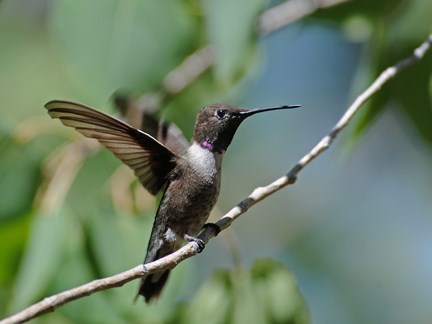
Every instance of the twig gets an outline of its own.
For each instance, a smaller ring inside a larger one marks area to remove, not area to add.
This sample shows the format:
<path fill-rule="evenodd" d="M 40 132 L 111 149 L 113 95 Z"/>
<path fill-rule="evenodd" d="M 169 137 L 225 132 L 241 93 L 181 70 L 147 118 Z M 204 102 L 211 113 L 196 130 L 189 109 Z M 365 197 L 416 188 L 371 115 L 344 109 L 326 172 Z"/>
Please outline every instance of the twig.
<path fill-rule="evenodd" d="M 353 103 L 347 110 L 328 135 L 324 137 L 284 176 L 264 187 L 258 187 L 246 198 L 239 203 L 217 222 L 222 230 L 230 226 L 233 221 L 255 204 L 277 191 L 295 182 L 300 171 L 321 153 L 325 151 L 343 128 L 347 126 L 362 105 L 388 81 L 405 68 L 421 60 L 432 45 L 432 33 L 427 40 L 418 47 L 410 57 L 383 71 L 379 76 Z M 0 322 L 0 324 L 24 322 L 45 313 L 52 311 L 58 307 L 72 301 L 99 291 L 121 286 L 128 282 L 148 274 L 175 267 L 180 262 L 195 255 L 198 251 L 198 245 L 192 241 L 177 251 L 163 258 L 151 263 L 137 266 L 129 270 L 113 276 L 96 280 L 78 287 L 60 293 L 47 298 Z M 200 236 L 206 243 L 216 235 L 212 227 L 208 227 Z"/>
<path fill-rule="evenodd" d="M 132 101 L 138 108 L 148 111 L 154 111 L 158 110 L 166 97 L 171 97 L 179 93 L 194 82 L 200 76 L 215 64 L 217 59 L 217 54 L 211 46 L 207 45 L 189 56 L 163 79 L 161 87 L 157 92 L 147 93 Z M 266 10 L 258 17 L 258 21 L 256 29 L 258 34 L 264 36 L 309 15 L 322 8 L 334 6 L 350 0 L 289 0 L 279 5 Z"/>
<path fill-rule="evenodd" d="M 262 35 L 266 35 L 286 25 L 305 17 L 322 8 L 333 6 L 350 0 L 291 0 L 282 3 L 265 11 L 260 17 L 258 23 L 258 33 Z"/>
<path fill-rule="evenodd" d="M 51 211 L 62 205 L 85 159 L 89 153 L 98 149 L 98 144 L 92 141 L 88 141 L 80 140 L 80 141 L 69 144 L 63 147 L 52 155 L 44 166 L 43 170 L 44 180 L 38 189 L 34 201 L 35 208 L 46 212 Z"/>
<path fill-rule="evenodd" d="M 432 42 L 432 33 L 418 48 L 416 48 L 411 56 L 384 70 L 366 90 L 358 96 L 352 104 L 333 128 L 330 133 L 321 139 L 289 172 L 284 176 L 276 180 L 270 184 L 264 187 L 258 187 L 246 198 L 239 203 L 216 223 L 223 229 L 227 227 L 239 216 L 245 212 L 251 207 L 268 196 L 290 184 L 292 184 L 296 181 L 298 173 L 308 164 L 328 148 L 342 129 L 346 127 L 363 104 L 373 95 L 380 90 L 383 85 L 403 69 L 411 65 L 416 63 L 423 58 L 426 52 L 430 49 Z"/>
<path fill-rule="evenodd" d="M 178 94 L 180 92 L 191 83 L 199 76 L 204 72 L 213 64 L 215 60 L 215 56 L 211 47 L 212 46 L 206 46 L 188 57 L 187 57 L 179 67 L 171 71 L 164 79 L 162 87 L 163 87 L 163 90 L 172 95 Z"/>
<path fill-rule="evenodd" d="M 185 58 L 181 64 L 168 73 L 162 81 L 160 88 L 156 91 L 146 93 L 128 103 L 134 105 L 141 110 L 144 110 L 148 112 L 154 112 L 160 108 L 165 100 L 178 94 L 191 84 L 214 64 L 215 58 L 213 51 L 210 45 L 207 45 Z"/>
<path fill-rule="evenodd" d="M 43 314 L 54 311 L 57 308 L 65 304 L 100 291 L 122 286 L 126 283 L 130 281 L 161 270 L 172 268 L 185 259 L 197 254 L 197 246 L 188 245 L 181 249 L 181 253 L 174 253 L 167 256 L 154 262 L 143 265 L 138 265 L 133 268 L 115 275 L 101 279 L 95 280 L 75 288 L 50 296 L 14 315 L 4 319 L 0 323 L 3 324 L 20 323 L 28 321 Z"/>

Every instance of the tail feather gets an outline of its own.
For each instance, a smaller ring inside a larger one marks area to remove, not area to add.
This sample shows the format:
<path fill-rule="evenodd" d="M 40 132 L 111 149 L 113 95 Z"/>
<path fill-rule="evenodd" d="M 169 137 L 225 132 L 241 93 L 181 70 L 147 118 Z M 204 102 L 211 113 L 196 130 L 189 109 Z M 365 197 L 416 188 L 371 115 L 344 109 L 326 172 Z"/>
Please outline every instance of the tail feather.
<path fill-rule="evenodd" d="M 149 275 L 141 279 L 141 282 L 136 299 L 140 295 L 144 297 L 146 303 L 150 303 L 153 300 L 158 298 L 168 278 L 170 270 L 166 270 L 166 271 Z"/>
<path fill-rule="evenodd" d="M 135 301 L 140 295 L 144 297 L 146 304 L 156 299 L 160 296 L 161 292 L 167 281 L 170 271 L 171 270 L 165 270 L 162 272 L 154 273 L 142 278 L 137 295 L 135 298 Z M 144 264 L 149 263 L 155 261 L 176 251 L 180 247 L 176 244 L 168 243 L 163 244 L 157 248 L 150 244 Z"/>

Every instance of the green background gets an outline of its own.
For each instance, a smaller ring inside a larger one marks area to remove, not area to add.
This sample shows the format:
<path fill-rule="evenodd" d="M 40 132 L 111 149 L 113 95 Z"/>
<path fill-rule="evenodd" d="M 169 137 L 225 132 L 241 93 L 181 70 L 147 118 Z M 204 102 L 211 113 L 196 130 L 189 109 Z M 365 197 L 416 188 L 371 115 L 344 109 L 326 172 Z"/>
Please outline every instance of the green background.
<path fill-rule="evenodd" d="M 42 106 L 51 99 L 74 100 L 114 114 L 111 96 L 119 90 L 133 97 L 160 90 L 163 78 L 189 55 L 210 43 L 217 54 L 217 62 L 180 94 L 165 99 L 160 114 L 179 125 L 190 138 L 196 113 L 201 106 L 216 101 L 229 102 L 250 108 L 288 104 L 303 104 L 301 109 L 255 116 L 241 126 L 224 159 L 222 187 L 217 209 L 222 213 L 228 210 L 258 186 L 267 184 L 288 171 L 335 123 L 346 108 L 384 68 L 409 55 L 431 33 L 432 2 L 425 0 L 360 0 L 325 8 L 267 36 L 256 36 L 258 14 L 280 2 L 211 0 L 194 1 L 82 0 L 2 0 L 0 8 L 0 317 L 9 315 L 48 295 L 133 267 L 143 260 L 157 202 L 132 181 L 131 174 L 109 152 L 95 148 L 72 130 L 49 118 Z M 404 71 L 373 97 L 331 149 L 303 171 L 295 185 L 261 202 L 210 243 L 202 254 L 177 266 L 160 300 L 154 305 L 132 304 L 137 282 L 76 301 L 38 319 L 43 323 L 139 323 L 192 322 L 279 323 L 366 323 L 431 323 L 432 287 L 432 162 L 431 53 L 420 62 Z"/>

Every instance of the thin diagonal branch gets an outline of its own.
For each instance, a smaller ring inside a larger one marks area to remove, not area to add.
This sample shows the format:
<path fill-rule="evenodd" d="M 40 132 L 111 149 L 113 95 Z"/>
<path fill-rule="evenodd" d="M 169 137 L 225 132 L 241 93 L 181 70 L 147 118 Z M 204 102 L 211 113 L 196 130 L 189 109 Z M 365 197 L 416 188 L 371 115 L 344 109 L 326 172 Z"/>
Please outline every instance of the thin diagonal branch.
<path fill-rule="evenodd" d="M 351 106 L 347 110 L 328 135 L 324 136 L 287 174 L 264 187 L 258 187 L 246 198 L 239 203 L 217 222 L 222 230 L 230 226 L 232 222 L 254 205 L 279 190 L 295 182 L 300 171 L 314 159 L 328 148 L 336 137 L 349 123 L 365 102 L 373 95 L 380 90 L 382 86 L 404 69 L 421 60 L 432 45 L 432 34 L 430 34 L 425 42 L 415 49 L 413 55 L 386 69 L 379 76 L 363 93 L 358 96 Z M 72 301 L 92 294 L 99 291 L 121 286 L 130 281 L 152 273 L 174 268 L 182 261 L 195 255 L 198 251 L 198 245 L 192 241 L 177 251 L 159 260 L 143 265 L 139 265 L 129 270 L 113 276 L 96 280 L 78 287 L 60 293 L 47 298 L 0 322 L 0 324 L 7 324 L 24 322 L 48 312 L 52 311 L 61 306 Z M 208 227 L 200 236 L 206 243 L 216 235 L 212 227 Z"/>
<path fill-rule="evenodd" d="M 197 246 L 187 245 L 182 249 L 182 253 L 174 253 L 167 256 L 154 262 L 143 265 L 142 264 L 128 270 L 112 276 L 95 280 L 75 288 L 50 296 L 14 315 L 0 321 L 1 324 L 23 323 L 44 314 L 50 312 L 63 305 L 73 301 L 93 294 L 94 293 L 112 288 L 119 287 L 130 281 L 158 271 L 172 268 L 185 259 L 197 254 Z"/>
<path fill-rule="evenodd" d="M 289 0 L 267 10 L 260 16 L 258 23 L 258 33 L 261 35 L 266 35 L 281 28 L 286 25 L 294 22 L 302 18 L 310 15 L 316 11 L 322 8 L 334 6 L 350 0 Z"/>
<path fill-rule="evenodd" d="M 265 187 L 258 187 L 246 198 L 239 203 L 216 223 L 222 228 L 226 228 L 238 217 L 245 212 L 251 207 L 268 196 L 290 184 L 295 182 L 300 171 L 308 164 L 324 151 L 328 149 L 336 137 L 349 123 L 365 102 L 381 89 L 381 87 L 405 68 L 414 64 L 421 60 L 432 45 L 432 33 L 418 48 L 416 48 L 411 56 L 384 70 L 367 89 L 356 98 L 333 128 L 328 135 L 324 136 L 288 173 Z"/>

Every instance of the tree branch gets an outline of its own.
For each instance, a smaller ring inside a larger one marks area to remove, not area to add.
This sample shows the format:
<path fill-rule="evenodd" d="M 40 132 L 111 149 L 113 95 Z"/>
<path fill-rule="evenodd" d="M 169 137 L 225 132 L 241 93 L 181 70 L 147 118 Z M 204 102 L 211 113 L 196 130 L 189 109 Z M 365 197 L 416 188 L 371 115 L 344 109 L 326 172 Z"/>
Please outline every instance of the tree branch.
<path fill-rule="evenodd" d="M 138 265 L 133 268 L 115 275 L 101 279 L 95 280 L 75 288 L 50 296 L 14 315 L 4 319 L 0 323 L 5 324 L 20 323 L 28 321 L 43 314 L 54 311 L 57 308 L 65 304 L 103 290 L 122 286 L 126 283 L 152 273 L 167 269 L 173 268 L 179 263 L 185 259 L 195 255 L 199 248 L 190 244 L 181 249 L 181 253 L 174 253 L 167 256 L 154 262 L 143 265 Z"/>
<path fill-rule="evenodd" d="M 336 137 L 349 123 L 365 102 L 373 95 L 387 82 L 405 68 L 421 60 L 432 45 L 432 34 L 430 34 L 425 42 L 415 49 L 411 56 L 384 70 L 374 82 L 361 94 L 357 98 L 347 110 L 328 135 L 324 136 L 287 174 L 264 187 L 258 187 L 246 198 L 239 203 L 215 223 L 223 230 L 230 226 L 232 222 L 254 205 L 275 192 L 295 182 L 300 171 L 308 164 L 328 148 Z M 121 286 L 128 282 L 152 273 L 173 268 L 184 260 L 193 256 L 198 252 L 198 245 L 192 241 L 177 251 L 159 260 L 143 265 L 139 265 L 131 269 L 113 276 L 96 280 L 78 287 L 60 293 L 44 299 L 37 303 L 12 316 L 0 321 L 1 324 L 19 323 L 24 322 L 48 312 L 53 311 L 57 308 L 72 301 L 92 294 L 99 291 Z M 208 227 L 199 237 L 206 243 L 216 235 L 212 227 Z"/>
<path fill-rule="evenodd" d="M 322 8 L 333 6 L 350 0 L 289 0 L 267 10 L 260 16 L 258 23 L 258 33 L 262 35 L 266 35 L 284 26 L 309 15 Z"/>
<path fill-rule="evenodd" d="M 354 116 L 360 109 L 363 104 L 373 95 L 380 90 L 383 85 L 399 73 L 403 69 L 416 63 L 423 58 L 425 54 L 430 48 L 432 44 L 432 33 L 418 48 L 416 48 L 411 56 L 384 70 L 378 77 L 364 92 L 360 94 L 346 111 L 330 132 L 329 134 L 325 136 L 284 176 L 264 187 L 258 187 L 246 198 L 238 204 L 220 219 L 217 223 L 222 229 L 227 227 L 238 217 L 245 212 L 251 207 L 268 196 L 290 184 L 295 182 L 300 171 L 320 154 L 329 148 L 333 141 L 343 128 L 347 126 Z"/>
<path fill-rule="evenodd" d="M 214 65 L 217 59 L 217 54 L 211 46 L 207 45 L 188 56 L 183 62 L 169 73 L 163 80 L 160 89 L 155 92 L 147 93 L 131 101 L 139 108 L 148 111 L 155 111 L 160 108 L 165 98 L 175 96 L 191 84 L 201 75 Z M 263 12 L 258 18 L 256 29 L 258 35 L 264 36 L 280 29 L 285 26 L 308 16 L 320 9 L 337 5 L 351 0 L 289 0 Z"/>

